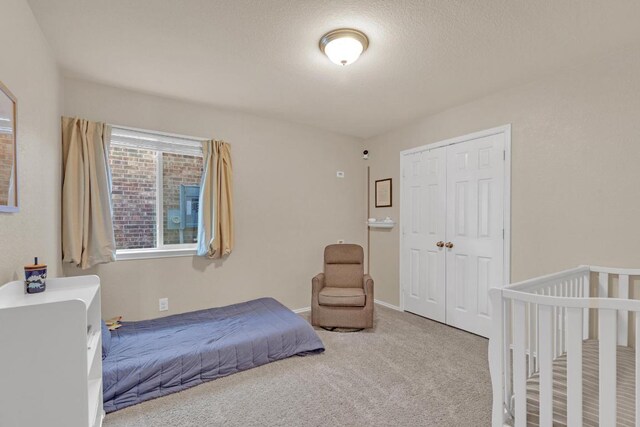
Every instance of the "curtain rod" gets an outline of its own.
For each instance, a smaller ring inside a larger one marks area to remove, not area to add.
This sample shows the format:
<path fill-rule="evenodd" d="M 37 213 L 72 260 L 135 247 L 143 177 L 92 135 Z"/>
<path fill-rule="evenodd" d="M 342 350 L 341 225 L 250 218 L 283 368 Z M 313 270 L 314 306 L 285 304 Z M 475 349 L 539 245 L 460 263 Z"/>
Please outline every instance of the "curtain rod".
<path fill-rule="evenodd" d="M 114 128 L 133 131 L 138 132 L 154 134 L 170 137 L 178 138 L 183 139 L 196 141 L 203 142 L 211 138 L 206 138 L 190 136 L 160 131 L 144 129 L 114 124 L 110 124 L 111 127 Z"/>

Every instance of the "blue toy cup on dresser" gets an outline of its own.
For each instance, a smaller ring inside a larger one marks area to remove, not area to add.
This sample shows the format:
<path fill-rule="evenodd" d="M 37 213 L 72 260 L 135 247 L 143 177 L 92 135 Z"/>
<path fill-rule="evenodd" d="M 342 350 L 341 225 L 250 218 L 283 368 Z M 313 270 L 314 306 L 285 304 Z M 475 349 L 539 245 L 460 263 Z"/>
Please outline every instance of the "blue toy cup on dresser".
<path fill-rule="evenodd" d="M 47 265 L 43 264 L 38 264 L 38 258 L 34 258 L 34 265 L 27 265 L 24 267 L 25 273 L 25 291 L 30 294 L 44 292 L 46 288 Z"/>

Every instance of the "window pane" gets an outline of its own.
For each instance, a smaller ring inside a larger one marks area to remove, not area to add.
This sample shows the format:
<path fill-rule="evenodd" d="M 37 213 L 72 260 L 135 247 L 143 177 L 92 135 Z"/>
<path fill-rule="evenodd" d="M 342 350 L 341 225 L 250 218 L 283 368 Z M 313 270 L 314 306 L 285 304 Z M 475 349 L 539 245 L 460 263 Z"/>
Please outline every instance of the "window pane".
<path fill-rule="evenodd" d="M 110 152 L 110 163 L 112 178 L 113 222 L 117 249 L 156 248 L 156 170 L 157 160 L 155 151 L 124 147 L 112 146 Z"/>
<path fill-rule="evenodd" d="M 197 243 L 198 201 L 200 184 L 203 166 L 203 158 L 199 156 L 184 155 L 169 153 L 162 153 L 163 179 L 163 239 L 165 245 L 176 244 L 192 244 Z"/>

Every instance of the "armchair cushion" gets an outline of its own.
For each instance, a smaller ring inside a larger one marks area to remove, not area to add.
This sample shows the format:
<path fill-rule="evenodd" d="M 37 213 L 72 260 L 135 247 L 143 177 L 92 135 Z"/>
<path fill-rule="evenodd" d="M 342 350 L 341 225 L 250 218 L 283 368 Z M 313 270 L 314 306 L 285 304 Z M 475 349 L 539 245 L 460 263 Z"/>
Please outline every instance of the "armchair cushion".
<path fill-rule="evenodd" d="M 318 301 L 320 305 L 333 306 L 345 306 L 364 307 L 366 300 L 364 290 L 362 287 L 357 288 L 335 287 L 324 287 L 319 293 L 319 297 Z"/>
<path fill-rule="evenodd" d="M 364 253 L 362 247 L 352 244 L 334 244 L 326 247 L 324 252 L 325 264 L 324 272 L 326 277 L 326 286 L 333 287 L 355 288 L 362 287 L 362 278 L 364 274 Z"/>
<path fill-rule="evenodd" d="M 362 264 L 326 264 L 325 266 L 326 286 L 350 288 L 363 287 L 363 277 L 364 273 Z"/>
<path fill-rule="evenodd" d="M 324 258 L 325 264 L 362 264 L 364 257 L 364 251 L 359 245 L 349 244 L 334 244 L 326 247 L 324 253 Z"/>

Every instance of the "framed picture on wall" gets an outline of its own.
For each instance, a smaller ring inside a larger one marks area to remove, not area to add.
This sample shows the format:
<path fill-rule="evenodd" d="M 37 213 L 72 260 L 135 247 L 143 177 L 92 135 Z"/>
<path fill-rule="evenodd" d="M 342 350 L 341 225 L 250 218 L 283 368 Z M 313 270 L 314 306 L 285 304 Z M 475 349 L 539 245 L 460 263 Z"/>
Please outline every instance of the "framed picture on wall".
<path fill-rule="evenodd" d="M 387 178 L 389 179 L 377 180 L 375 182 L 375 207 L 392 207 L 392 178 Z"/>
<path fill-rule="evenodd" d="M 17 173 L 16 124 L 16 99 L 9 89 L 0 82 L 0 212 L 18 212 Z"/>

